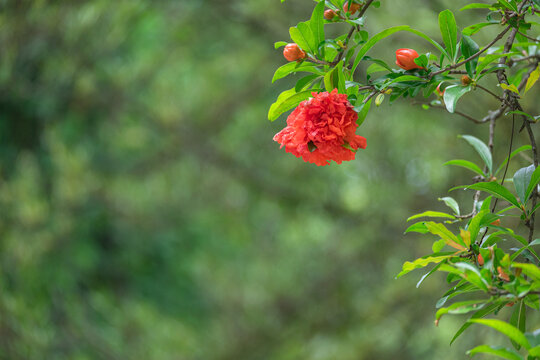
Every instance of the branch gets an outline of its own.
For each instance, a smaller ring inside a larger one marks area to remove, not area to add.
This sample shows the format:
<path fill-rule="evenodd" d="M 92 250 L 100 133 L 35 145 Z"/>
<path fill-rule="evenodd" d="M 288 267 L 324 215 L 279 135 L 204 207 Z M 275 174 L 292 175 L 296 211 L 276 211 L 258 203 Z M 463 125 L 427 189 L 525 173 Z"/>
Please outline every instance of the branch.
<path fill-rule="evenodd" d="M 348 46 L 348 44 L 355 30 L 358 29 L 358 26 L 352 26 L 345 40 L 345 48 L 339 54 L 336 60 L 331 63 L 331 66 L 334 66 L 340 62 L 344 56 L 345 50 Z M 361 18 L 365 13 L 374 0 L 368 0 L 364 5 L 360 11 L 358 17 L 359 18 Z"/>
<path fill-rule="evenodd" d="M 504 36 L 511 28 L 509 25 L 507 28 L 506 28 L 500 33 L 487 45 L 480 51 L 466 59 L 460 62 L 435 72 L 431 73 L 429 77 L 430 79 L 434 76 L 457 68 L 469 62 L 478 57 L 487 50 Z"/>

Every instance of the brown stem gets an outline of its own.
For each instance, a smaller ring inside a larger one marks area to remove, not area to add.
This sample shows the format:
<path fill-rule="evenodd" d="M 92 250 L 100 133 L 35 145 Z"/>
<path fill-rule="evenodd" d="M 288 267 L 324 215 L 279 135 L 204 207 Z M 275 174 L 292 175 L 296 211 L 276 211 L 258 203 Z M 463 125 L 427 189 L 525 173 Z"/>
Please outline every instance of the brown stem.
<path fill-rule="evenodd" d="M 348 33 L 346 38 L 345 41 L 345 45 L 344 49 L 340 52 L 336 60 L 331 63 L 331 66 L 334 66 L 338 64 L 342 59 L 345 53 L 345 51 L 348 46 L 348 44 L 354 32 L 354 31 L 358 29 L 358 26 L 352 26 Z M 374 0 L 368 0 L 364 5 L 360 11 L 358 17 L 359 18 L 361 18 L 365 13 L 371 4 Z"/>
<path fill-rule="evenodd" d="M 488 50 L 491 46 L 501 39 L 511 28 L 510 26 L 506 28 L 500 33 L 487 45 L 481 50 L 475 54 L 464 60 L 460 62 L 435 72 L 431 73 L 429 77 L 430 79 L 434 76 L 457 68 L 469 62 L 478 57 L 483 53 Z"/>

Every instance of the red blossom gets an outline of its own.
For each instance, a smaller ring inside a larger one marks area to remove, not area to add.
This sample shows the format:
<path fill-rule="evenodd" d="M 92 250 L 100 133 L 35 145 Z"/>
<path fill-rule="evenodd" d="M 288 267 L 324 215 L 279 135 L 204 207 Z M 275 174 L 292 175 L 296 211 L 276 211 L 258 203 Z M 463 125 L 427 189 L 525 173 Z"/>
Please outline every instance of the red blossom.
<path fill-rule="evenodd" d="M 400 67 L 406 70 L 424 69 L 413 61 L 420 56 L 414 49 L 398 49 L 396 52 L 396 64 Z"/>
<path fill-rule="evenodd" d="M 355 134 L 358 116 L 344 94 L 339 94 L 335 88 L 332 92 L 312 93 L 313 98 L 302 102 L 289 116 L 287 120 L 287 126 L 280 132 L 274 136 L 274 140 L 281 144 L 281 147 L 285 146 L 285 150 L 307 162 L 314 163 L 319 166 L 328 165 L 330 159 L 339 164 L 343 161 L 355 160 L 355 150 L 366 147 L 366 138 Z"/>

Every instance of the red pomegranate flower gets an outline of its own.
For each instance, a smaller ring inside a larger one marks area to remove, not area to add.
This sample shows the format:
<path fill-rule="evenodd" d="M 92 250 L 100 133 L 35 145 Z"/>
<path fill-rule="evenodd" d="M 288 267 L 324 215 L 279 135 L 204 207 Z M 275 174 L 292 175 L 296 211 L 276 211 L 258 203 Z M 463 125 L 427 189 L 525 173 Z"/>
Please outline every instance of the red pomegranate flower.
<path fill-rule="evenodd" d="M 285 150 L 307 162 L 314 163 L 319 166 L 328 165 L 330 159 L 339 164 L 343 161 L 355 160 L 355 150 L 366 147 L 366 138 L 355 134 L 358 116 L 344 94 L 339 94 L 335 88 L 332 92 L 312 93 L 313 98 L 302 102 L 289 116 L 287 120 L 287 125 L 284 129 L 274 136 L 274 140 L 281 144 L 281 147 L 285 146 Z"/>

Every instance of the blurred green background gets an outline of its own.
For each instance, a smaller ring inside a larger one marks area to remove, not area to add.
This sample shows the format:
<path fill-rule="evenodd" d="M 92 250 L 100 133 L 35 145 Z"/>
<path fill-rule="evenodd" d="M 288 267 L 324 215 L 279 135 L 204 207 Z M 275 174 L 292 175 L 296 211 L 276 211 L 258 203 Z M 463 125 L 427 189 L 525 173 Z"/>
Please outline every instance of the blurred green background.
<path fill-rule="evenodd" d="M 487 141 L 487 127 L 472 124 L 437 109 L 426 111 L 406 100 L 374 109 L 358 132 L 367 138 L 368 148 L 358 153 L 356 161 L 323 167 L 307 164 L 282 150 L 271 139 L 285 124 L 285 116 L 271 124 L 266 119 L 267 109 L 280 92 L 293 86 L 293 78 L 270 84 L 274 69 L 286 62 L 272 43 L 288 39 L 288 27 L 310 17 L 312 1 L 244 0 L 80 0 L 74 1 L 2 0 L 0 6 L 0 359 L 117 359 L 260 360 L 447 359 L 465 358 L 464 351 L 479 342 L 471 331 L 451 347 L 447 346 L 461 319 L 444 317 L 437 329 L 433 324 L 436 301 L 444 289 L 444 277 L 434 277 L 415 289 L 421 271 L 395 281 L 404 261 L 429 253 L 431 238 L 404 234 L 406 218 L 417 211 L 445 209 L 436 197 L 446 196 L 447 188 L 470 181 L 470 173 L 441 165 L 452 158 L 473 158 L 477 155 L 456 135 L 469 132 Z M 483 11 L 456 12 L 469 1 L 383 0 L 381 8 L 370 11 L 366 26 L 371 33 L 393 25 L 409 24 L 430 34 L 438 34 L 437 12 L 449 7 L 455 10 L 460 27 L 483 19 Z M 389 37 L 369 54 L 393 63 L 396 48 L 410 47 L 427 52 L 429 44 L 409 33 Z M 460 100 L 462 108 L 479 117 L 497 104 L 481 93 Z M 507 117 L 498 124 L 499 145 L 504 145 L 509 126 Z M 498 29 L 485 29 L 474 38 L 483 45 Z M 470 204 L 471 193 L 461 192 L 454 196 Z M 328 34 L 347 30 L 329 24 Z"/>

